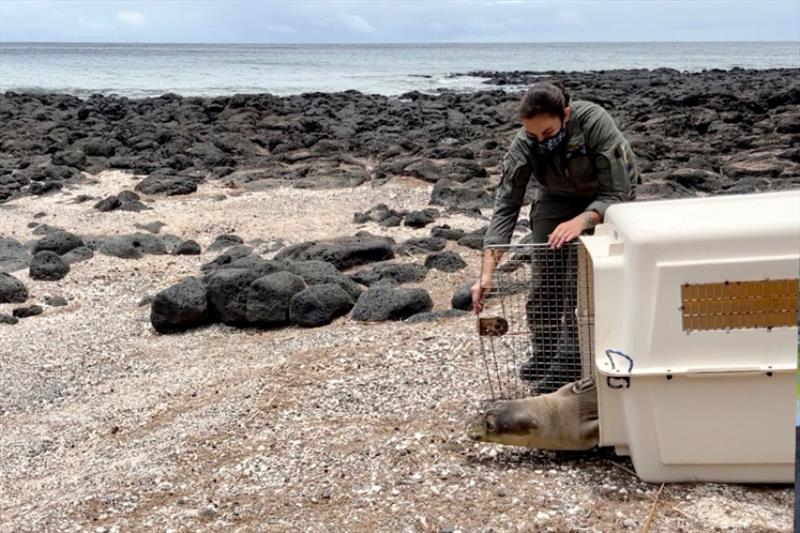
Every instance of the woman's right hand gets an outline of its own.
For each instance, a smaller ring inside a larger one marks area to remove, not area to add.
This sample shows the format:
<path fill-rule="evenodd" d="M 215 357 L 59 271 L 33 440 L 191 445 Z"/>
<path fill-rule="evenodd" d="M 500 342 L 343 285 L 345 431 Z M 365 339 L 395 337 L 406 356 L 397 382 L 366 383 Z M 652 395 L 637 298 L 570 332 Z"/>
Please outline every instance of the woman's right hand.
<path fill-rule="evenodd" d="M 485 296 L 488 294 L 492 287 L 492 283 L 491 279 L 487 279 L 483 280 L 479 278 L 473 285 L 470 290 L 472 298 L 474 313 L 479 314 L 483 309 Z"/>

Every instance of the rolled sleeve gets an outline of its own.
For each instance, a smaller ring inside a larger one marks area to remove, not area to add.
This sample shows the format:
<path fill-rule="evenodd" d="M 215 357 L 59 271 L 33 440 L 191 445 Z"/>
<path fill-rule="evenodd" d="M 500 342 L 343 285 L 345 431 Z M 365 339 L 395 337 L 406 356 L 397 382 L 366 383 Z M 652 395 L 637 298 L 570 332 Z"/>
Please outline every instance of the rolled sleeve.
<path fill-rule="evenodd" d="M 501 182 L 496 192 L 493 213 L 490 223 L 483 240 L 483 246 L 509 244 L 523 203 L 527 186 L 531 173 L 531 169 L 522 158 L 512 153 L 507 153 L 503 161 Z"/>

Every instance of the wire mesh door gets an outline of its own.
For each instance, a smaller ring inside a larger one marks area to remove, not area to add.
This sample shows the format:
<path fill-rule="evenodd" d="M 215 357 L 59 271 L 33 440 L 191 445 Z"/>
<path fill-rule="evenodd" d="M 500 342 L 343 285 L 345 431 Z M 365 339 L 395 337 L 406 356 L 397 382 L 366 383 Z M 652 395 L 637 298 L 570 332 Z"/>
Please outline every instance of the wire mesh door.
<path fill-rule="evenodd" d="M 581 243 L 570 243 L 558 249 L 551 249 L 545 244 L 524 244 L 486 247 L 486 253 L 495 249 L 503 254 L 492 276 L 492 286 L 485 297 L 485 306 L 478 318 L 480 347 L 488 385 L 489 400 L 512 399 L 553 392 L 563 385 L 591 375 L 594 358 L 593 350 L 594 314 L 591 259 Z"/>

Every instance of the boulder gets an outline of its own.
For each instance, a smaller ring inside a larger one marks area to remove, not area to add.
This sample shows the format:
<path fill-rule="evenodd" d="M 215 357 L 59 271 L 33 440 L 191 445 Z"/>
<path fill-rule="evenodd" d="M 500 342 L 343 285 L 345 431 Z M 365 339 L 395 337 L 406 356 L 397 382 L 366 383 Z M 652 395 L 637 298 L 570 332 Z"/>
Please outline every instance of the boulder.
<path fill-rule="evenodd" d="M 425 262 L 425 267 L 432 269 L 436 269 L 445 272 L 452 273 L 464 268 L 468 265 L 466 263 L 457 253 L 450 251 L 441 251 L 443 252 L 434 253 L 427 256 Z"/>
<path fill-rule="evenodd" d="M 29 267 L 32 257 L 26 248 L 15 239 L 0 237 L 0 272 L 13 272 Z"/>
<path fill-rule="evenodd" d="M 212 244 L 208 247 L 207 251 L 211 251 L 224 250 L 229 247 L 242 244 L 244 243 L 243 239 L 237 235 L 233 234 L 222 234 L 217 236 Z"/>
<path fill-rule="evenodd" d="M 439 251 L 444 250 L 447 242 L 443 239 L 431 237 L 426 238 L 419 238 L 409 239 L 397 247 L 397 253 L 400 254 L 407 254 L 405 253 L 416 254 Z"/>
<path fill-rule="evenodd" d="M 61 256 L 65 263 L 70 265 L 72 264 L 90 259 L 94 256 L 94 251 L 87 246 L 81 246 L 74 249 Z"/>
<path fill-rule="evenodd" d="M 46 250 L 35 254 L 29 268 L 29 274 L 32 279 L 47 281 L 56 281 L 65 277 L 70 269 L 69 265 L 56 253 L 52 251 Z"/>
<path fill-rule="evenodd" d="M 61 256 L 74 249 L 84 245 L 83 240 L 78 236 L 72 233 L 65 231 L 56 231 L 47 234 L 34 245 L 33 252 L 35 254 L 41 251 L 52 251 Z"/>
<path fill-rule="evenodd" d="M 55 307 L 61 307 L 69 305 L 67 301 L 63 296 L 46 296 L 45 299 L 45 303 L 50 306 Z"/>
<path fill-rule="evenodd" d="M 196 241 L 192 240 L 187 240 L 182 242 L 177 246 L 173 252 L 174 255 L 200 255 L 202 252 L 200 245 Z"/>
<path fill-rule="evenodd" d="M 312 261 L 299 261 L 287 263 L 286 268 L 288 271 L 302 278 L 307 285 L 310 286 L 333 283 L 343 288 L 354 302 L 359 297 L 363 290 L 358 284 L 349 277 L 343 274 L 331 263 L 323 261 L 310 260 Z"/>
<path fill-rule="evenodd" d="M 375 266 L 371 269 L 351 274 L 350 278 L 356 282 L 363 285 L 371 286 L 376 283 L 388 280 L 391 285 L 414 282 L 419 282 L 425 279 L 429 268 L 415 263 L 384 263 Z"/>
<path fill-rule="evenodd" d="M 139 212 L 152 209 L 144 204 L 140 201 L 140 196 L 132 191 L 123 191 L 116 195 L 111 195 L 101 200 L 94 204 L 94 209 L 103 212 L 108 212 L 118 210 L 135 212 Z"/>
<path fill-rule="evenodd" d="M 432 299 L 426 290 L 418 288 L 395 288 L 379 287 L 369 289 L 360 296 L 353 310 L 352 319 L 359 321 L 373 321 L 400 320 L 421 312 L 431 311 L 433 304 Z"/>
<path fill-rule="evenodd" d="M 322 284 L 309 287 L 295 294 L 290 303 L 290 319 L 292 323 L 305 327 L 315 327 L 328 324 L 338 317 L 345 315 L 352 309 L 353 303 L 348 293 L 337 284 Z"/>
<path fill-rule="evenodd" d="M 471 293 L 471 285 L 467 285 L 460 288 L 455 291 L 451 300 L 451 307 L 454 309 L 469 311 L 473 310 L 473 305 Z"/>
<path fill-rule="evenodd" d="M 146 224 L 134 223 L 134 227 L 147 231 L 153 234 L 157 234 L 161 232 L 160 231 L 166 224 L 162 222 L 158 221 L 154 221 Z"/>
<path fill-rule="evenodd" d="M 412 323 L 425 322 L 449 318 L 453 318 L 468 315 L 466 311 L 455 309 L 446 309 L 448 310 L 433 311 L 418 313 L 410 317 L 403 322 L 408 323 Z"/>
<path fill-rule="evenodd" d="M 17 324 L 18 322 L 18 318 L 11 315 L 0 313 L 0 324 L 13 325 Z"/>
<path fill-rule="evenodd" d="M 466 235 L 466 231 L 459 229 L 454 229 L 447 225 L 440 226 L 434 226 L 431 230 L 430 237 L 443 239 L 453 241 L 457 241 Z"/>
<path fill-rule="evenodd" d="M 156 294 L 151 306 L 150 320 L 155 330 L 161 333 L 172 333 L 203 325 L 209 322 L 211 317 L 208 304 L 207 287 L 203 281 L 195 277 L 187 277 L 176 284 Z"/>
<path fill-rule="evenodd" d="M 86 165 L 87 158 L 86 154 L 80 151 L 63 151 L 54 153 L 51 157 L 53 164 L 63 166 L 78 168 L 82 168 Z"/>
<path fill-rule="evenodd" d="M 135 186 L 135 190 L 147 194 L 164 194 L 168 196 L 191 194 L 197 190 L 197 184 L 193 179 L 180 176 L 158 175 L 151 175 L 140 182 Z"/>
<path fill-rule="evenodd" d="M 39 315 L 43 313 L 43 308 L 38 305 L 33 305 L 29 306 L 23 307 L 13 309 L 12 313 L 13 317 L 20 319 Z"/>
<path fill-rule="evenodd" d="M 255 270 L 244 268 L 219 268 L 207 276 L 208 294 L 209 302 L 220 318 L 225 324 L 240 325 L 246 323 L 247 303 L 250 285 L 261 276 Z"/>
<path fill-rule="evenodd" d="M 98 252 L 103 254 L 125 259 L 140 259 L 144 254 L 161 255 L 166 254 L 166 246 L 159 238 L 151 234 L 145 233 L 136 233 L 134 234 L 103 238 Z"/>
<path fill-rule="evenodd" d="M 271 274 L 254 280 L 250 286 L 246 302 L 246 319 L 248 323 L 269 324 L 267 325 L 288 323 L 290 304 L 294 295 L 305 289 L 306 285 L 301 277 L 286 271 Z"/>
<path fill-rule="evenodd" d="M 27 289 L 23 283 L 13 276 L 7 273 L 0 272 L 0 304 L 5 303 L 20 303 L 25 302 L 28 298 L 29 294 Z"/>
<path fill-rule="evenodd" d="M 276 254 L 276 258 L 297 261 L 319 260 L 332 263 L 337 269 L 342 270 L 373 262 L 394 259 L 393 242 L 390 238 L 375 236 L 365 232 L 360 232 L 354 236 L 325 241 L 309 241 L 285 248 Z"/>
<path fill-rule="evenodd" d="M 413 228 L 422 228 L 434 222 L 435 218 L 434 210 L 425 210 L 421 211 L 412 211 L 407 214 L 404 220 L 404 225 Z"/>

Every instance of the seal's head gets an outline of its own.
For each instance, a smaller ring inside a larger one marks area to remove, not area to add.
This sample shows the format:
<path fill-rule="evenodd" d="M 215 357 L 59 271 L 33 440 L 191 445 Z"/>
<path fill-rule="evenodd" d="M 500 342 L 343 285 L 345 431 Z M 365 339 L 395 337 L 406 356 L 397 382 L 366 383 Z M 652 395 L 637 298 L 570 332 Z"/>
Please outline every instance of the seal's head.
<path fill-rule="evenodd" d="M 510 445 L 526 446 L 532 434 L 535 434 L 539 427 L 537 420 L 532 416 L 530 412 L 517 402 L 513 401 L 498 402 L 484 413 L 477 415 L 471 419 L 467 427 L 467 434 L 470 439 L 483 442 L 493 442 Z"/>

